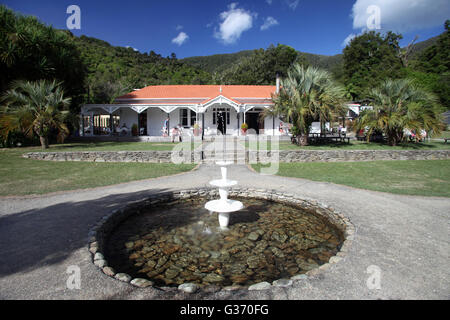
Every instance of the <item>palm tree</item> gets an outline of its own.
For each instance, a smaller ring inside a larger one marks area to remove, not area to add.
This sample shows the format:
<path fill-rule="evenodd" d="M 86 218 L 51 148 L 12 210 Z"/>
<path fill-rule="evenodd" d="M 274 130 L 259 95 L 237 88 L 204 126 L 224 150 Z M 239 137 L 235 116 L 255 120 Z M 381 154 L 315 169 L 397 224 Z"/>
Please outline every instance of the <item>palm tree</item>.
<path fill-rule="evenodd" d="M 12 82 L 11 89 L 7 90 L 1 99 L 6 104 L 0 108 L 0 129 L 6 137 L 9 132 L 20 131 L 31 137 L 35 132 L 40 138 L 42 148 L 49 148 L 48 138 L 51 130 L 54 129 L 58 130 L 58 138 L 66 136 L 69 132 L 64 122 L 64 118 L 67 112 L 61 110 L 70 104 L 71 98 L 64 98 L 64 93 L 58 82 L 43 80 L 32 82 L 20 80 Z"/>
<path fill-rule="evenodd" d="M 415 130 L 418 134 L 423 130 L 437 134 L 441 132 L 442 124 L 441 108 L 437 103 L 437 98 L 432 94 L 414 84 L 410 79 L 398 79 L 396 80 L 388 79 L 381 84 L 378 88 L 374 88 L 369 91 L 369 96 L 373 101 L 373 109 L 363 111 L 355 123 L 354 130 L 368 129 L 367 135 L 368 140 L 373 132 L 378 131 L 382 131 L 386 137 L 389 145 L 394 146 L 401 142 L 404 136 L 404 129 Z"/>
<path fill-rule="evenodd" d="M 314 120 L 318 119 L 322 124 L 333 119 L 343 112 L 345 107 L 343 103 L 345 94 L 344 88 L 336 83 L 329 72 L 313 67 L 305 67 L 297 63 L 295 63 L 288 72 L 287 77 L 281 80 L 281 86 L 280 93 L 273 97 L 274 103 L 273 112 L 284 116 L 289 121 L 293 123 L 293 133 L 299 137 L 299 143 L 304 146 L 308 144 L 308 136 L 311 125 Z"/>

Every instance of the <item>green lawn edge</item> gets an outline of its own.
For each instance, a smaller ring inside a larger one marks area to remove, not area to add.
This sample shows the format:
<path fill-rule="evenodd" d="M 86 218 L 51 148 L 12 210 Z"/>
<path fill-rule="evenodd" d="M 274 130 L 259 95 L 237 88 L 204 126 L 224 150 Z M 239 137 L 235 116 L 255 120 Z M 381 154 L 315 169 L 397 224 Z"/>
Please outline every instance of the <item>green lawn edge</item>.
<path fill-rule="evenodd" d="M 392 160 L 388 161 L 348 162 L 318 163 L 280 163 L 277 175 L 289 177 L 306 179 L 314 181 L 327 182 L 349 186 L 354 188 L 391 193 L 395 194 L 425 196 L 450 197 L 450 160 Z M 258 172 L 262 164 L 253 164 L 252 168 Z"/>

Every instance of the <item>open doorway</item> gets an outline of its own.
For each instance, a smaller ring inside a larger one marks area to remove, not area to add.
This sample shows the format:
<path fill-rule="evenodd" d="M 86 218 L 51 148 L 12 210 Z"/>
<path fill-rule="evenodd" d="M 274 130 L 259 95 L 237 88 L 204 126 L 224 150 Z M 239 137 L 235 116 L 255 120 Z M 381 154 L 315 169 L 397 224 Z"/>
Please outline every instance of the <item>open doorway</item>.
<path fill-rule="evenodd" d="M 217 133 L 224 134 L 226 134 L 227 127 L 230 123 L 230 109 L 228 108 L 214 108 L 213 111 L 213 124 L 217 126 Z"/>
<path fill-rule="evenodd" d="M 143 135 L 146 136 L 147 134 L 147 112 L 142 112 L 144 113 L 141 113 L 140 112 L 138 121 L 139 125 L 139 135 Z"/>
<path fill-rule="evenodd" d="M 247 126 L 248 124 L 248 129 L 252 129 L 256 131 L 257 134 L 263 133 L 264 129 L 264 119 L 261 118 L 260 115 L 262 111 L 260 110 L 254 110 L 246 113 L 246 117 L 245 115 Z"/>

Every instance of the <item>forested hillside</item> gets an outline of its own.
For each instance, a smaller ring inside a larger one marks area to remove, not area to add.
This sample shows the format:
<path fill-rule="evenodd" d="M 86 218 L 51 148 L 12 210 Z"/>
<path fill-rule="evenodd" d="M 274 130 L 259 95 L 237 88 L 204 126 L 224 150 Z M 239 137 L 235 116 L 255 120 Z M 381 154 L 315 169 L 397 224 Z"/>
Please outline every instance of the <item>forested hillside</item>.
<path fill-rule="evenodd" d="M 245 50 L 234 53 L 210 55 L 208 56 L 197 56 L 180 59 L 180 61 L 212 73 L 216 72 L 218 73 L 222 72 L 233 65 L 237 63 L 242 59 L 247 58 L 253 54 L 256 50 Z M 343 54 L 338 54 L 330 56 L 297 51 L 299 55 L 303 55 L 308 63 L 310 65 L 325 69 L 332 72 L 343 65 Z M 437 36 L 429 39 L 415 43 L 412 46 L 410 54 L 410 59 L 417 59 L 422 52 L 429 47 L 435 44 L 438 38 Z"/>
<path fill-rule="evenodd" d="M 223 71 L 242 60 L 249 57 L 260 49 L 256 50 L 245 50 L 234 53 L 205 56 L 198 56 L 181 59 L 180 61 L 185 63 L 205 70 L 212 73 L 216 72 L 219 73 Z M 332 70 L 337 64 L 342 63 L 342 54 L 331 56 L 313 54 L 297 51 L 298 55 L 303 55 L 309 64 L 315 66 L 329 70 Z"/>
<path fill-rule="evenodd" d="M 129 47 L 118 47 L 112 46 L 108 43 L 98 39 L 84 36 L 78 37 L 72 37 L 73 41 L 81 54 L 81 57 L 87 69 L 86 88 L 88 96 L 86 99 L 91 103 L 99 103 L 112 102 L 114 98 L 135 88 L 140 88 L 150 85 L 175 84 L 205 84 L 211 82 L 211 77 L 210 73 L 195 67 L 190 66 L 179 61 L 173 53 L 170 57 L 163 57 L 153 51 L 147 54 L 138 52 Z"/>
<path fill-rule="evenodd" d="M 218 54 L 206 56 L 197 56 L 185 58 L 180 60 L 182 62 L 195 67 L 202 69 L 211 73 L 217 72 L 221 72 L 242 58 L 248 57 L 253 54 L 254 50 L 245 50 L 234 53 L 224 54 Z"/>

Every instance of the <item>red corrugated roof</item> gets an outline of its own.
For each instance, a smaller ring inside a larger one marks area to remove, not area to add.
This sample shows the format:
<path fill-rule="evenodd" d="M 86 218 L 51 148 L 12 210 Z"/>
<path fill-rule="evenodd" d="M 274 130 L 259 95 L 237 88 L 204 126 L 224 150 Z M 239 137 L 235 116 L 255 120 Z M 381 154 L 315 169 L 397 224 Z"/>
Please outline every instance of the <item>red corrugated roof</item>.
<path fill-rule="evenodd" d="M 239 98 L 249 99 L 250 98 L 271 99 L 271 94 L 275 93 L 277 86 L 236 85 L 161 85 L 159 86 L 148 86 L 139 90 L 134 91 L 117 98 L 118 102 L 125 102 L 124 100 L 158 99 L 180 99 L 184 98 L 189 99 L 198 99 L 199 103 L 204 103 L 221 95 L 233 101 L 239 101 Z"/>

